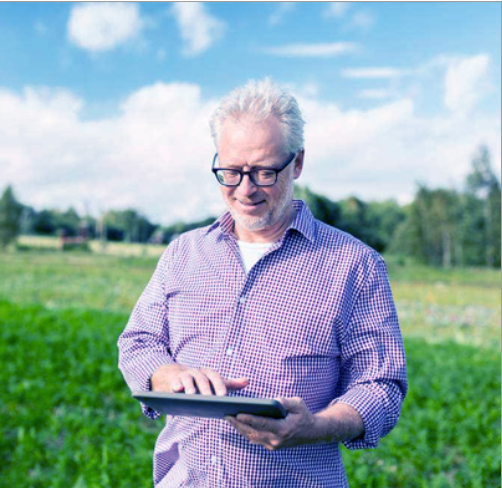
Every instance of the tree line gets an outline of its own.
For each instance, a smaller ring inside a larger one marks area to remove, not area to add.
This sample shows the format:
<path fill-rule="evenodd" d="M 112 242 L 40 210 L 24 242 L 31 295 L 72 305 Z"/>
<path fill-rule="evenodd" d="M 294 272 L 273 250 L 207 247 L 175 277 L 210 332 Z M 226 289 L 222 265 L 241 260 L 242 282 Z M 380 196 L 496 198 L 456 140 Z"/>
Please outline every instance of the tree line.
<path fill-rule="evenodd" d="M 311 191 L 308 187 L 295 186 L 295 198 L 303 199 L 318 219 L 353 235 L 380 252 L 411 257 L 422 263 L 443 267 L 460 266 L 478 266 L 501 267 L 501 185 L 491 166 L 489 150 L 482 145 L 473 158 L 471 168 L 462 189 L 432 189 L 423 184 L 419 185 L 413 201 L 407 205 L 400 205 L 394 200 L 366 202 L 355 197 L 335 201 Z M 46 209 L 38 211 L 17 201 L 12 188 L 8 186 L 0 199 L 0 247 L 4 248 L 13 241 L 19 233 L 43 235 L 80 236 L 85 238 L 132 242 L 166 244 L 183 232 L 212 223 L 215 217 L 189 223 L 177 222 L 169 226 L 156 225 L 134 209 L 110 210 L 97 219 L 88 215 L 80 216 L 72 207 L 65 211 Z"/>

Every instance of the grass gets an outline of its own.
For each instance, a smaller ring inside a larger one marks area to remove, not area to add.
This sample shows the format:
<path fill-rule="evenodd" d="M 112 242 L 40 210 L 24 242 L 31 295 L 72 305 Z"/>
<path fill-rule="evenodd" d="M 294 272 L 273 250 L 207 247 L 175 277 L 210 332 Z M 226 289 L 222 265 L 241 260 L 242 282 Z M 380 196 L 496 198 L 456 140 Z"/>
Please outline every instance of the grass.
<path fill-rule="evenodd" d="M 0 255 L 0 377 L 5 395 L 0 404 L 0 445 L 2 486 L 38 488 L 150 487 L 153 446 L 163 422 L 152 422 L 142 417 L 117 368 L 116 341 L 136 300 L 147 282 L 156 264 L 156 258 L 30 250 Z M 500 272 L 491 270 L 442 270 L 394 265 L 390 259 L 389 271 L 405 338 L 409 364 L 410 390 L 398 425 L 376 450 L 343 452 L 351 487 L 405 488 L 424 487 L 500 487 Z"/>

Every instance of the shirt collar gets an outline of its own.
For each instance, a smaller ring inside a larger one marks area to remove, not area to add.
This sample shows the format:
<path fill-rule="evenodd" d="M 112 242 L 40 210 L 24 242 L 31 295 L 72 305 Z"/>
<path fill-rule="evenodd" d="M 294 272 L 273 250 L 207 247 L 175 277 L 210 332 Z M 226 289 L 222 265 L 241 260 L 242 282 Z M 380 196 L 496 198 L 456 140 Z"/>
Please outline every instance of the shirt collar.
<path fill-rule="evenodd" d="M 313 243 L 315 242 L 316 234 L 316 220 L 308 207 L 303 200 L 293 200 L 293 206 L 296 211 L 296 215 L 286 232 L 288 232 L 290 229 L 295 230 L 300 233 Z M 207 234 L 219 228 L 223 235 L 233 235 L 234 220 L 229 212 L 227 211 L 209 227 L 206 233 Z"/>

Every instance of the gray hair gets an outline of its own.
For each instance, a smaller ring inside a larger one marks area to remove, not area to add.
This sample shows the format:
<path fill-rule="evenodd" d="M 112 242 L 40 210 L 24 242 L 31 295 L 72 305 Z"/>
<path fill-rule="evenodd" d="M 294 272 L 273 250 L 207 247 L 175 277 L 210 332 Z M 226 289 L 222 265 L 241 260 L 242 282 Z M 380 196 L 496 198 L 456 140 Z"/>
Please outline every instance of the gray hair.
<path fill-rule="evenodd" d="M 259 122 L 263 122 L 272 115 L 278 119 L 281 125 L 284 148 L 286 152 L 295 153 L 304 148 L 303 128 L 305 123 L 296 100 L 292 95 L 272 82 L 269 78 L 257 81 L 251 80 L 245 85 L 234 90 L 228 95 L 222 99 L 219 106 L 212 115 L 210 121 L 211 134 L 216 148 L 218 147 L 222 124 L 228 118 L 238 119 L 244 115 L 249 115 Z"/>

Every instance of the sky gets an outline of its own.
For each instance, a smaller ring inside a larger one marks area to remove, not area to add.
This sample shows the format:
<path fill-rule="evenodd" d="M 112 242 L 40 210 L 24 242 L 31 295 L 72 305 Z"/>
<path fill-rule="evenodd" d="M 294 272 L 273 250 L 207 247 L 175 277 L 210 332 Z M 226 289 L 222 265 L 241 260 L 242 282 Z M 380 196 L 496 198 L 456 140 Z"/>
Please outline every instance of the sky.
<path fill-rule="evenodd" d="M 501 152 L 501 2 L 164 2 L 132 3 L 0 2 L 0 191 L 10 183 L 19 201 L 36 209 L 74 207 L 79 213 L 97 216 L 109 210 L 135 208 L 155 223 L 167 225 L 179 220 L 192 221 L 219 215 L 225 210 L 216 181 L 209 168 L 215 151 L 207 123 L 220 98 L 249 80 L 269 77 L 295 94 L 305 119 L 305 169 L 298 183 L 335 201 L 353 195 L 367 201 L 393 198 L 403 204 L 412 201 L 418 184 L 461 189 L 472 160 L 481 143 L 489 148 L 494 169 L 500 174 Z"/>

